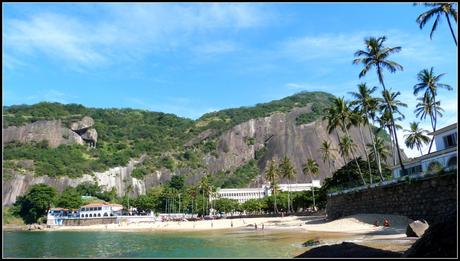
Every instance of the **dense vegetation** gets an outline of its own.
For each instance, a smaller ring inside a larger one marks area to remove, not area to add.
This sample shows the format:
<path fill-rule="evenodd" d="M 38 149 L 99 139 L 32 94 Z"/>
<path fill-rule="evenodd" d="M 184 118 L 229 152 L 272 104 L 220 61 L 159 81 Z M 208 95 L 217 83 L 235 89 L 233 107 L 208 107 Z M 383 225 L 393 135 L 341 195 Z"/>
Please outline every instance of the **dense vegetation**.
<path fill-rule="evenodd" d="M 19 169 L 14 165 L 13 160 L 33 160 L 35 166 L 34 170 L 36 175 L 79 177 L 86 173 L 90 174 L 95 171 L 104 171 L 111 167 L 126 165 L 129 159 L 147 155 L 145 161 L 136 167 L 132 176 L 141 179 L 146 175 L 162 168 L 173 171 L 178 168 L 188 167 L 192 169 L 203 168 L 203 158 L 207 153 L 217 157 L 217 136 L 224 131 L 238 124 L 253 118 L 269 116 L 273 112 L 285 112 L 295 107 L 301 107 L 311 104 L 313 111 L 308 114 L 311 120 L 319 118 L 323 107 L 327 105 L 334 96 L 321 92 L 303 92 L 292 96 L 266 103 L 258 104 L 252 107 L 244 107 L 205 114 L 199 119 L 195 121 L 170 114 L 130 109 L 107 109 L 87 108 L 81 105 L 43 102 L 33 105 L 16 105 L 3 107 L 4 113 L 4 127 L 13 126 L 18 126 L 40 120 L 61 120 L 66 127 L 73 121 L 79 120 L 84 116 L 93 117 L 98 135 L 98 142 L 96 148 L 89 149 L 84 146 L 72 145 L 62 145 L 57 148 L 49 148 L 45 142 L 25 144 L 11 143 L 4 146 L 4 160 L 10 169 Z M 219 184 L 224 187 L 245 186 L 256 174 L 256 162 L 251 161 L 249 166 L 244 166 L 228 177 L 222 173 L 219 175 L 227 177 Z M 215 133 L 206 139 L 191 146 L 185 147 L 186 143 L 201 132 L 208 129 L 213 129 Z M 260 159 L 267 150 L 263 149 L 256 153 L 256 160 Z M 254 144 L 255 140 L 248 137 L 246 143 L 250 145 Z M 13 173 L 8 170 L 3 179 L 8 179 Z"/>

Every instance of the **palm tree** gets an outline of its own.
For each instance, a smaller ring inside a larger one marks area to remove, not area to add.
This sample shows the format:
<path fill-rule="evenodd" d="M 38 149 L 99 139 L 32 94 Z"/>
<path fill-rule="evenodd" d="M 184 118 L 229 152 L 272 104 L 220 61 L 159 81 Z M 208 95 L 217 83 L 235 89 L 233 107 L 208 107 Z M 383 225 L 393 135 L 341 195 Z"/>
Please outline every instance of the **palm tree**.
<path fill-rule="evenodd" d="M 322 158 L 323 162 L 326 162 L 327 160 L 329 167 L 330 172 L 331 170 L 331 174 L 332 176 L 331 166 L 331 162 L 330 162 L 333 157 L 331 153 L 331 152 L 335 150 L 335 149 L 332 148 L 331 144 L 332 143 L 325 140 L 324 140 L 321 145 L 320 149 L 322 153 Z"/>
<path fill-rule="evenodd" d="M 380 127 L 377 132 L 384 131 L 382 130 L 388 129 L 388 132 L 390 136 L 390 140 L 391 148 L 392 153 L 393 165 L 396 165 L 396 158 L 395 143 L 393 127 L 391 123 L 389 112 L 388 110 L 382 112 L 381 116 L 376 119 L 377 123 L 378 122 Z M 401 115 L 398 117 L 394 118 L 395 122 L 397 121 L 401 121 L 403 119 Z M 396 129 L 402 129 L 402 126 L 398 124 L 395 124 Z"/>
<path fill-rule="evenodd" d="M 278 212 L 277 207 L 276 188 L 276 181 L 278 177 L 278 170 L 276 166 L 276 164 L 274 160 L 271 160 L 265 172 L 266 176 L 270 183 L 274 197 L 274 211 L 276 215 Z"/>
<path fill-rule="evenodd" d="M 368 185 L 365 181 L 356 158 L 355 159 L 354 153 L 356 149 L 356 145 L 348 134 L 344 136 L 343 136 L 339 144 L 340 150 L 339 150 L 341 155 L 345 158 L 350 158 L 350 155 L 354 160 L 356 164 L 361 178 L 364 185 Z"/>
<path fill-rule="evenodd" d="M 306 176 L 307 172 L 310 176 L 312 183 L 312 189 L 313 203 L 313 207 L 316 212 L 316 210 L 315 199 L 313 183 L 313 176 L 318 176 L 319 174 L 319 167 L 316 161 L 312 159 L 308 159 L 306 164 L 303 165 L 303 172 Z"/>
<path fill-rule="evenodd" d="M 403 130 L 406 132 L 410 132 L 404 136 L 406 140 L 405 141 L 406 146 L 412 149 L 413 149 L 415 145 L 420 152 L 422 157 L 423 154 L 421 148 L 424 142 L 425 145 L 429 143 L 430 141 L 430 137 L 426 135 L 429 132 L 426 130 L 422 130 L 424 129 L 419 128 L 419 123 L 417 122 L 411 122 L 410 125 L 410 129 L 408 130 Z"/>
<path fill-rule="evenodd" d="M 363 147 L 363 151 L 365 152 L 366 160 L 368 164 L 368 168 L 370 179 L 370 184 L 372 184 L 372 173 L 371 166 L 367 150 L 366 149 L 366 145 L 363 134 L 362 130 L 361 125 L 365 125 L 367 121 L 366 119 L 367 119 L 363 112 L 357 108 L 355 108 L 352 112 L 351 116 L 351 120 L 354 126 L 355 126 L 359 129 L 362 147 Z"/>
<path fill-rule="evenodd" d="M 457 41 L 451 24 L 449 16 L 453 18 L 457 24 L 457 12 L 454 7 L 454 3 L 424 3 L 425 6 L 433 7 L 433 8 L 421 14 L 416 20 L 420 27 L 421 30 L 432 17 L 436 16 L 436 18 L 430 33 L 430 39 L 432 39 L 432 36 L 437 27 L 440 20 L 443 15 L 446 17 L 452 36 L 456 45 L 457 45 Z"/>
<path fill-rule="evenodd" d="M 379 174 L 383 181 L 383 176 L 382 172 L 380 159 L 377 154 L 374 142 L 374 137 L 373 132 L 369 123 L 369 118 L 374 119 L 375 117 L 375 113 L 377 109 L 377 104 L 379 103 L 379 99 L 371 96 L 377 89 L 376 85 L 370 89 L 367 87 L 366 83 L 358 84 L 358 92 L 349 92 L 356 100 L 351 101 L 351 105 L 356 107 L 363 112 L 365 116 L 365 120 L 364 124 L 367 124 L 371 138 L 372 148 L 374 152 L 374 155 L 377 155 L 376 160 L 377 165 Z"/>
<path fill-rule="evenodd" d="M 132 184 L 129 184 L 127 187 L 127 193 L 126 191 L 127 197 L 128 208 L 128 212 L 129 214 L 130 204 L 129 202 L 130 196 L 129 194 L 133 191 L 133 187 Z"/>
<path fill-rule="evenodd" d="M 295 174 L 295 169 L 288 157 L 285 155 L 279 167 L 279 171 L 282 178 L 286 178 L 288 181 L 288 212 L 290 212 L 292 208 L 291 209 L 290 194 L 290 180 L 294 178 L 296 173 Z"/>
<path fill-rule="evenodd" d="M 419 82 L 418 84 L 414 85 L 414 95 L 417 95 L 420 91 L 424 91 L 424 97 L 426 104 L 432 104 L 432 108 L 441 105 L 436 101 L 436 97 L 438 89 L 443 88 L 448 90 L 452 90 L 452 87 L 450 85 L 439 83 L 440 78 L 446 74 L 444 73 L 437 75 L 435 75 L 433 71 L 433 67 L 430 69 L 424 69 L 417 74 L 417 78 Z M 436 131 L 436 125 L 438 117 L 437 116 L 437 110 L 433 109 L 435 110 L 431 110 L 430 116 L 432 128 L 433 128 L 433 132 Z M 434 138 L 430 143 L 428 154 L 429 152 L 430 154 Z"/>
<path fill-rule="evenodd" d="M 206 200 L 206 209 L 205 208 L 205 196 L 207 199 L 207 196 L 209 192 L 209 184 L 207 176 L 204 176 L 200 181 L 200 186 L 202 193 L 203 212 L 203 216 L 205 216 L 207 212 L 206 210 L 207 209 L 209 200 Z"/>
<path fill-rule="evenodd" d="M 386 144 L 385 140 L 378 136 L 375 136 L 374 142 L 376 149 L 376 151 L 381 160 L 386 161 L 386 160 L 390 153 Z M 370 156 L 374 158 L 375 158 L 376 154 L 375 156 L 373 152 L 371 152 Z M 369 144 L 368 143 L 368 147 L 370 147 L 373 145 Z"/>
<path fill-rule="evenodd" d="M 362 57 L 353 60 L 353 64 L 363 64 L 364 66 L 363 70 L 360 72 L 359 77 L 360 78 L 366 75 L 369 70 L 375 67 L 379 81 L 382 86 L 384 91 L 387 91 L 384 83 L 383 72 L 384 68 L 388 70 L 392 73 L 394 73 L 398 70 L 403 70 L 403 66 L 393 61 L 387 59 L 389 55 L 399 52 L 401 49 L 401 47 L 391 47 L 393 48 L 384 47 L 383 44 L 386 40 L 385 36 L 377 38 L 373 37 L 366 38 L 364 41 L 367 51 L 359 50 L 355 52 L 355 57 Z M 398 153 L 399 158 L 399 162 L 403 173 L 406 173 L 405 167 L 404 167 L 400 153 L 399 147 L 399 143 L 397 139 L 397 135 L 395 135 L 396 139 L 395 141 Z M 393 128 L 395 127 L 392 109 L 389 105 L 390 117 Z M 394 133 L 396 133 L 396 129 L 394 129 Z M 385 100 L 387 103 L 389 102 Z"/>

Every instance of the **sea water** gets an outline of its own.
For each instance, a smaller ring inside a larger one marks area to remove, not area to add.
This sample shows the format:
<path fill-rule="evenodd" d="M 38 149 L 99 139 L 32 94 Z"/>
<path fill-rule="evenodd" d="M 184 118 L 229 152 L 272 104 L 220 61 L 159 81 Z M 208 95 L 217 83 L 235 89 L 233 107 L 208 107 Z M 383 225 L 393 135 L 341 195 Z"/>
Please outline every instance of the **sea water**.
<path fill-rule="evenodd" d="M 187 257 L 196 258 L 200 257 L 209 258 L 220 257 L 225 258 L 252 257 L 256 258 L 267 257 L 292 257 L 305 251 L 301 244 L 310 237 L 304 233 L 292 231 L 288 232 L 272 231 L 218 231 L 196 232 L 116 232 L 106 231 L 102 232 L 64 231 L 3 231 L 3 257 L 28 258 L 36 257 L 41 258 L 105 258 L 135 257 L 133 258 Z"/>

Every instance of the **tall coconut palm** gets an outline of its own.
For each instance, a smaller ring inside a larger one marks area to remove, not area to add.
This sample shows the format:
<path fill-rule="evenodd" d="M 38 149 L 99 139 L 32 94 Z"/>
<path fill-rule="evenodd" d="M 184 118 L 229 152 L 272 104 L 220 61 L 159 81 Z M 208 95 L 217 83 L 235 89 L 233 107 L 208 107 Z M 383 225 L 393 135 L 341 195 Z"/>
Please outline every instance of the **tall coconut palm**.
<path fill-rule="evenodd" d="M 375 86 L 371 88 L 367 87 L 366 83 L 358 84 L 358 92 L 349 92 L 354 98 L 356 100 L 351 101 L 351 106 L 356 106 L 359 110 L 363 112 L 365 116 L 365 120 L 364 124 L 367 124 L 371 138 L 372 148 L 374 152 L 374 155 L 377 155 L 376 160 L 379 175 L 383 180 L 383 176 L 381 167 L 381 163 L 375 148 L 373 131 L 369 122 L 369 118 L 374 119 L 375 117 L 375 113 L 377 109 L 377 104 L 379 103 L 379 99 L 371 96 L 378 88 Z"/>
<path fill-rule="evenodd" d="M 209 202 L 207 195 L 209 195 L 209 183 L 208 178 L 209 177 L 205 176 L 200 180 L 200 187 L 202 192 L 202 196 L 203 216 L 206 215 L 208 206 L 208 200 Z M 206 199 L 206 209 L 205 206 L 205 197 Z"/>
<path fill-rule="evenodd" d="M 427 144 L 430 143 L 430 137 L 427 135 L 429 131 L 421 129 L 418 122 L 411 122 L 410 125 L 410 129 L 408 130 L 404 130 L 404 131 L 409 133 L 404 136 L 406 146 L 412 149 L 413 149 L 415 145 L 420 152 L 422 157 L 423 154 L 421 149 L 423 144 Z"/>
<path fill-rule="evenodd" d="M 366 144 L 364 138 L 363 132 L 361 127 L 362 125 L 366 125 L 367 121 L 365 120 L 367 119 L 363 112 L 357 108 L 356 108 L 352 111 L 351 118 L 352 124 L 358 128 L 359 130 L 361 141 L 362 146 L 365 153 L 367 164 L 368 162 L 368 168 L 370 179 L 370 184 L 372 184 L 372 171 L 370 162 L 368 154 L 366 147 Z"/>
<path fill-rule="evenodd" d="M 383 74 L 383 69 L 386 69 L 390 71 L 390 73 L 394 73 L 398 70 L 402 71 L 404 67 L 395 62 L 388 59 L 389 55 L 401 51 L 401 47 L 391 47 L 393 48 L 384 47 L 383 43 L 386 41 L 386 36 L 376 38 L 372 37 L 367 38 L 363 41 L 366 47 L 366 51 L 360 50 L 356 51 L 354 55 L 359 58 L 354 59 L 353 62 L 355 64 L 362 64 L 364 67 L 360 73 L 359 78 L 365 76 L 369 70 L 375 67 L 379 81 L 382 86 L 384 91 L 386 90 Z M 402 162 L 397 135 L 395 135 L 396 140 L 395 141 L 398 153 L 399 161 L 401 168 L 403 173 L 407 173 Z M 395 126 L 392 109 L 390 105 L 389 107 L 392 126 Z M 396 129 L 394 129 L 394 133 L 396 133 Z"/>
<path fill-rule="evenodd" d="M 350 159 L 350 155 L 354 159 L 359 171 L 360 175 L 361 178 L 364 185 L 368 185 L 367 184 L 365 181 L 356 158 L 355 159 L 354 153 L 356 149 L 356 145 L 353 141 L 349 135 L 346 135 L 342 137 L 340 143 L 339 142 L 340 154 L 345 158 L 346 158 Z"/>
<path fill-rule="evenodd" d="M 277 204 L 276 189 L 278 174 L 278 169 L 274 160 L 271 160 L 267 166 L 265 173 L 267 178 L 269 181 L 271 186 L 272 192 L 274 196 L 274 211 L 277 215 L 278 212 L 277 208 Z"/>
<path fill-rule="evenodd" d="M 295 171 L 295 169 L 288 157 L 285 155 L 279 166 L 279 171 L 282 178 L 286 178 L 288 181 L 288 212 L 291 212 L 292 206 L 291 207 L 290 196 L 290 189 L 291 191 L 290 184 L 290 180 L 294 178 L 296 174 Z"/>
<path fill-rule="evenodd" d="M 426 5 L 433 8 L 423 13 L 417 17 L 416 21 L 419 25 L 421 30 L 430 19 L 436 16 L 436 18 L 430 33 L 430 39 L 432 39 L 433 34 L 436 29 L 439 22 L 442 16 L 446 17 L 450 30 L 455 43 L 457 46 L 457 40 L 454 33 L 449 17 L 452 17 L 457 24 L 457 12 L 455 9 L 454 3 L 424 3 L 425 7 Z"/>
<path fill-rule="evenodd" d="M 393 165 L 396 165 L 396 154 L 395 147 L 396 149 L 395 143 L 393 126 L 391 122 L 389 110 L 382 112 L 381 116 L 376 118 L 376 120 L 380 127 L 379 128 L 377 132 L 383 131 L 383 130 L 387 129 L 390 136 L 391 154 L 392 152 Z M 399 117 L 394 118 L 395 122 L 400 121 L 403 119 L 400 115 Z M 402 129 L 402 126 L 396 123 L 395 125 L 396 129 Z"/>
<path fill-rule="evenodd" d="M 322 154 L 322 159 L 325 164 L 326 160 L 328 163 L 329 169 L 332 176 L 331 165 L 331 159 L 333 159 L 332 151 L 336 150 L 331 146 L 331 142 L 324 140 L 321 145 L 320 150 Z"/>
<path fill-rule="evenodd" d="M 433 104 L 433 106 L 439 105 L 436 100 L 438 89 L 444 88 L 448 90 L 452 90 L 452 86 L 445 84 L 439 82 L 441 78 L 446 74 L 444 73 L 438 75 L 434 75 L 433 68 L 432 66 L 430 70 L 426 69 L 421 70 L 417 75 L 417 78 L 419 82 L 418 84 L 414 85 L 414 95 L 417 95 L 419 92 L 424 91 L 424 99 L 427 104 Z M 430 116 L 432 128 L 433 128 L 433 132 L 436 131 L 436 127 L 438 116 L 437 110 L 431 110 Z M 429 149 L 428 153 L 430 153 L 432 148 L 433 138 L 430 143 Z"/>
<path fill-rule="evenodd" d="M 304 164 L 302 169 L 304 174 L 306 175 L 309 174 L 312 184 L 312 190 L 313 204 L 313 208 L 316 212 L 315 197 L 313 183 L 313 176 L 318 176 L 319 174 L 319 167 L 316 161 L 312 159 L 308 159 L 306 164 Z"/>
<path fill-rule="evenodd" d="M 381 159 L 381 160 L 386 161 L 390 153 L 387 145 L 384 139 L 378 136 L 375 136 L 374 142 L 376 149 L 376 151 Z M 376 157 L 374 153 L 375 152 L 371 152 L 370 156 L 374 158 Z M 370 148 L 370 147 L 374 145 L 371 144 L 366 145 Z"/>

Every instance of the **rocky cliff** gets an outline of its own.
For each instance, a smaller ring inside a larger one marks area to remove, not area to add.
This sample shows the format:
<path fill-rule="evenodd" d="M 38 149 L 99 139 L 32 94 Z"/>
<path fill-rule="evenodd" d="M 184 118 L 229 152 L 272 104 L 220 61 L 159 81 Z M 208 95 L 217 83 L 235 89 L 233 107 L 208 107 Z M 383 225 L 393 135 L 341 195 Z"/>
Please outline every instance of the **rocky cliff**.
<path fill-rule="evenodd" d="M 20 126 L 10 126 L 3 130 L 2 137 L 3 143 L 7 144 L 11 142 L 20 142 L 20 143 L 47 141 L 50 147 L 54 148 L 64 144 L 84 144 L 84 141 L 89 142 L 91 144 L 95 144 L 97 140 L 97 131 L 93 128 L 90 127 L 94 125 L 94 120 L 91 118 L 86 116 L 80 121 L 71 123 L 70 128 L 63 126 L 62 121 L 60 120 L 46 120 L 38 121 Z"/>
<path fill-rule="evenodd" d="M 304 175 L 302 171 L 302 165 L 310 158 L 314 159 L 319 164 L 320 172 L 319 179 L 323 180 L 335 170 L 344 165 L 344 161 L 338 153 L 338 144 L 337 135 L 344 135 L 340 132 L 328 134 L 325 122 L 318 120 L 305 124 L 298 125 L 296 121 L 298 116 L 313 111 L 309 103 L 307 106 L 295 107 L 285 112 L 273 112 L 269 116 L 250 119 L 242 122 L 222 132 L 217 131 L 211 127 L 203 130 L 184 141 L 181 146 L 185 149 L 189 149 L 200 142 L 213 139 L 216 144 L 215 150 L 207 153 L 201 158 L 202 166 L 197 168 L 180 166 L 172 170 L 162 167 L 149 172 L 140 179 L 132 176 L 134 168 L 152 156 L 144 155 L 137 159 L 133 159 L 125 166 L 112 167 L 108 171 L 89 173 L 78 178 L 60 177 L 35 176 L 33 167 L 22 168 L 22 172 L 15 171 L 7 179 L 3 179 L 2 205 L 9 205 L 15 202 L 17 196 L 23 195 L 31 185 L 38 183 L 46 183 L 55 187 L 58 191 L 62 191 L 66 186 L 75 186 L 86 181 L 93 181 L 109 190 L 116 188 L 118 196 L 123 196 L 129 190 L 131 195 L 135 196 L 146 193 L 149 188 L 165 183 L 175 175 L 186 176 L 186 184 L 195 184 L 206 174 L 215 174 L 219 172 L 231 175 L 233 171 L 254 158 L 257 162 L 260 174 L 250 182 L 249 186 L 259 186 L 265 182 L 264 170 L 268 160 L 282 159 L 286 154 L 295 165 L 296 177 L 292 182 L 310 182 L 310 178 Z M 29 123 L 19 127 L 11 126 L 3 130 L 3 137 L 5 144 L 13 141 L 24 142 L 47 140 L 52 148 L 64 144 L 82 144 L 87 143 L 94 146 L 98 138 L 94 119 L 86 116 L 79 121 L 69 123 L 67 128 L 60 120 L 40 121 Z M 333 149 L 331 167 L 326 163 L 322 161 L 320 150 L 321 143 L 325 140 L 330 141 Z M 359 130 L 352 127 L 349 131 L 352 138 L 358 146 L 357 154 L 365 158 Z M 370 133 L 366 127 L 363 131 L 363 137 L 366 143 L 370 143 Z M 124 128 L 133 127 L 125 124 L 120 127 L 119 132 L 125 131 Z M 134 117 L 139 117 L 139 112 L 127 111 Z M 115 116 L 108 126 L 113 126 L 117 121 Z M 145 136 L 142 130 L 138 130 L 138 135 Z M 123 140 L 115 140 L 121 147 Z M 160 138 L 169 139 L 164 133 Z M 28 165 L 34 164 L 28 161 Z M 392 161 L 391 156 L 388 161 Z"/>

